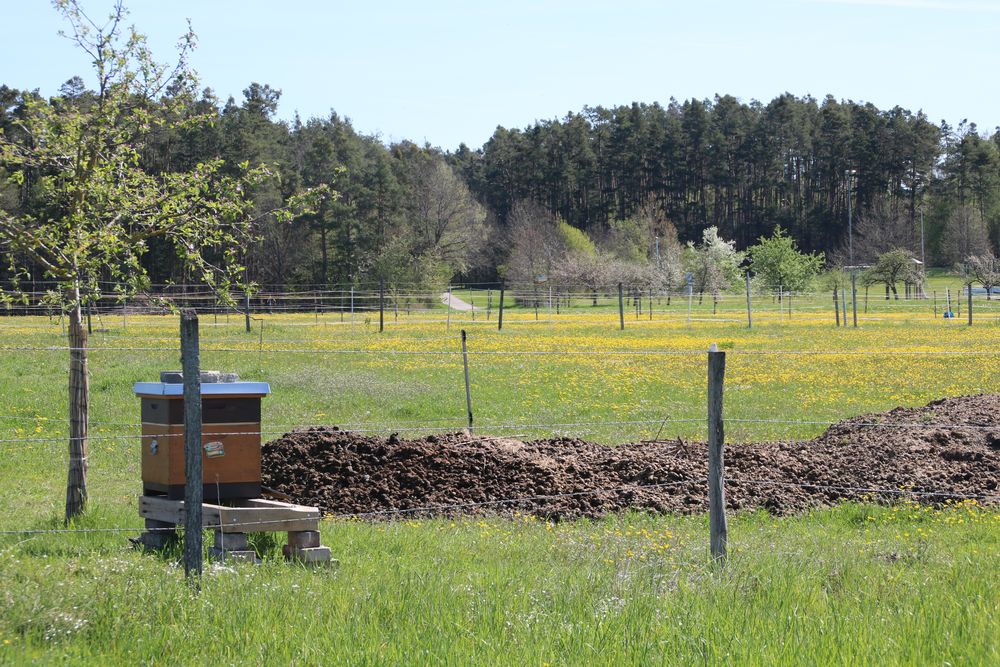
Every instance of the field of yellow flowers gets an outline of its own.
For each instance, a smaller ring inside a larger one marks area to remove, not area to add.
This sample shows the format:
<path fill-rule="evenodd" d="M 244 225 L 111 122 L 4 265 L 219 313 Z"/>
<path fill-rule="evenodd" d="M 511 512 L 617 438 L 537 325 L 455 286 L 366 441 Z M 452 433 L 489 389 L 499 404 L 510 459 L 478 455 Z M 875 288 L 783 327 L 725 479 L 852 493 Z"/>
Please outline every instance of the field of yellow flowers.
<path fill-rule="evenodd" d="M 186 588 L 170 553 L 161 558 L 131 552 L 124 538 L 138 529 L 138 405 L 130 386 L 179 366 L 177 316 L 105 316 L 94 320 L 91 359 L 90 507 L 71 533 L 22 532 L 60 529 L 65 469 L 67 351 L 58 318 L 0 318 L 0 579 L 0 663 L 168 662 L 410 664 L 416 663 L 585 664 L 840 662 L 989 664 L 1000 662 L 995 622 L 1000 609 L 1000 515 L 971 503 L 936 507 L 851 505 L 783 520 L 751 513 L 731 519 L 732 559 L 725 571 L 708 564 L 705 517 L 626 515 L 597 522 L 549 523 L 526 517 L 392 522 L 329 521 L 322 537 L 342 563 L 338 571 L 308 571 L 283 564 L 276 544 L 262 537 L 254 542 L 266 560 L 262 567 L 212 566 L 198 595 Z M 264 408 L 265 439 L 302 425 L 329 424 L 378 433 L 428 434 L 467 427 L 460 330 L 466 329 L 475 433 L 526 437 L 566 434 L 613 444 L 659 437 L 704 438 L 706 351 L 713 342 L 727 352 L 726 411 L 730 441 L 811 437 L 838 419 L 954 395 L 999 391 L 1000 329 L 992 304 L 978 304 L 975 324 L 935 317 L 927 302 L 870 303 L 855 327 L 836 327 L 826 296 L 780 305 L 759 297 L 751 330 L 740 298 L 690 306 L 682 300 L 627 310 L 623 331 L 615 303 L 536 311 L 524 302 L 505 312 L 502 332 L 484 311 L 389 313 L 379 334 L 377 313 L 256 314 L 249 334 L 239 316 L 201 316 L 202 366 L 272 383 Z"/>

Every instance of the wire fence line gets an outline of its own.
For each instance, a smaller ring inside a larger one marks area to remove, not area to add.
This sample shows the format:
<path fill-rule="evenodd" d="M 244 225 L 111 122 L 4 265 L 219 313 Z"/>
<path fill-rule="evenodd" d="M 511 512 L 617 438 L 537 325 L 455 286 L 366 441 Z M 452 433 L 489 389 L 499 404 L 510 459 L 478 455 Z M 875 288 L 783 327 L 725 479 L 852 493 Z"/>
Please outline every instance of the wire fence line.
<path fill-rule="evenodd" d="M 558 499 L 586 495 L 699 484 L 708 480 L 694 478 L 680 481 L 639 485 L 632 484 L 560 494 L 525 496 L 340 514 L 325 517 L 328 519 L 372 518 L 423 513 L 431 514 Z M 746 480 L 739 478 L 726 481 L 734 485 L 742 484 L 809 489 L 824 491 L 932 498 L 957 498 L 995 501 L 1000 496 L 987 494 L 966 494 L 930 489 L 900 489 L 811 483 L 768 479 Z M 999 355 L 1000 350 L 872 350 L 727 350 L 732 355 L 781 355 L 946 356 L 981 357 Z M 672 355 L 701 357 L 705 350 L 561 350 L 473 350 L 469 353 L 490 356 L 631 356 L 640 357 Z M 264 353 L 368 354 L 385 355 L 459 355 L 460 350 L 325 349 L 223 348 L 207 346 L 201 352 Z M 670 423 L 701 423 L 701 418 L 662 419 L 526 424 L 477 424 L 477 429 L 567 428 L 594 425 L 604 427 L 628 425 L 650 425 Z M 952 429 L 961 428 L 997 430 L 1000 426 L 971 424 L 848 422 L 853 426 L 932 429 Z M 176 347 L 103 347 L 73 348 L 55 346 L 45 348 L 18 347 L 0 348 L 7 350 L 57 350 L 160 351 L 176 353 Z M 139 530 L 135 528 L 113 528 L 40 530 L 31 532 L 2 530 L 0 535 L 83 532 L 118 532 Z M 727 422 L 754 424 L 813 425 L 829 425 L 821 421 L 727 418 Z M 123 440 L 180 437 L 184 434 L 156 434 L 90 435 L 89 440 Z M 455 426 L 432 426 L 424 424 L 392 429 L 399 432 L 416 431 L 454 431 Z M 208 437 L 231 435 L 267 435 L 285 432 L 270 430 L 244 430 L 204 434 Z M 20 438 L 12 440 L 0 440 L 0 444 L 19 443 L 65 442 L 66 438 Z M 244 524 L 230 523 L 204 527 L 222 530 L 240 527 L 260 527 L 272 522 L 252 521 Z M 364 433 L 365 429 L 344 429 L 349 433 Z M 383 428 L 366 432 L 385 432 Z M 286 518 L 273 523 L 286 523 Z"/>
<path fill-rule="evenodd" d="M 241 314 L 246 310 L 274 313 L 318 313 L 371 312 L 387 305 L 397 314 L 401 305 L 407 313 L 441 309 L 442 295 L 455 293 L 474 301 L 478 292 L 481 312 L 484 290 L 487 310 L 492 304 L 492 296 L 503 288 L 497 283 L 471 283 L 433 288 L 420 284 L 399 283 L 381 286 L 370 283 L 351 286 L 323 287 L 304 286 L 295 289 L 279 286 L 231 291 L 223 295 L 203 285 L 157 285 L 137 294 L 109 293 L 89 296 L 85 307 L 88 315 L 121 315 L 164 314 L 179 306 L 195 308 L 206 314 Z M 607 283 L 583 286 L 560 284 L 511 284 L 504 287 L 511 308 L 518 302 L 527 307 L 569 310 L 598 306 L 614 306 L 618 296 L 631 307 L 635 303 L 638 312 L 654 310 L 659 314 L 675 313 L 697 300 L 699 308 L 710 306 L 718 313 L 720 303 L 750 301 L 764 315 L 768 302 L 782 315 L 793 310 L 827 310 L 830 306 L 814 304 L 832 300 L 833 289 L 790 291 L 779 285 L 768 285 L 756 282 L 751 291 L 697 292 L 687 286 L 672 287 Z M 12 285 L 10 290 L 0 289 L 0 299 L 6 299 L 1 315 L 35 314 L 54 316 L 65 312 L 66 304 L 59 303 L 57 287 L 24 289 L 25 285 Z M 936 317 L 939 297 L 936 291 L 907 291 L 901 296 L 871 296 L 866 288 L 863 298 L 860 292 L 852 292 L 852 300 L 863 305 L 865 311 L 891 309 L 931 310 Z M 992 306 L 991 294 L 984 290 L 972 290 L 972 296 L 980 309 Z M 960 311 L 962 297 L 969 297 L 969 286 L 963 283 L 954 287 L 954 303 Z M 952 289 L 946 287 L 940 296 L 942 309 L 952 302 Z M 663 309 L 663 300 L 678 303 L 672 311 Z M 722 308 L 731 313 L 739 310 Z"/>
<path fill-rule="evenodd" d="M 658 483 L 640 484 L 627 484 L 555 494 L 538 494 L 473 501 L 419 505 L 414 507 L 385 509 L 362 512 L 341 512 L 324 514 L 316 519 L 322 521 L 360 519 L 417 514 L 444 515 L 455 511 L 556 500 L 604 494 L 641 491 L 702 484 L 707 482 L 706 478 L 695 477 L 689 479 Z M 916 489 L 846 486 L 763 479 L 759 480 L 740 479 L 726 479 L 727 484 L 734 486 L 742 484 L 793 487 L 876 495 L 930 497 L 993 502 L 1000 499 L 1000 494 L 968 494 Z M 0 529 L 0 535 L 82 534 L 134 532 L 175 532 L 182 527 L 154 527 L 146 528 L 122 526 L 94 528 L 13 529 Z M 205 530 L 225 530 L 235 528 L 258 528 L 276 524 L 288 524 L 289 518 L 282 519 L 203 524 Z"/>
<path fill-rule="evenodd" d="M 462 417 L 437 419 L 432 422 L 376 422 L 346 423 L 334 425 L 298 424 L 264 430 L 217 431 L 204 432 L 206 437 L 255 435 L 260 436 L 286 435 L 292 432 L 305 432 L 311 430 L 325 430 L 332 433 L 363 434 L 423 432 L 460 433 L 468 428 Z M 763 424 L 771 425 L 843 427 L 925 430 L 968 430 L 1000 433 L 1000 424 L 917 422 L 859 422 L 848 419 L 839 421 L 811 420 L 735 418 L 727 417 L 726 423 Z M 475 430 L 527 430 L 544 429 L 555 430 L 572 427 L 607 426 L 638 426 L 705 423 L 705 418 L 651 418 L 638 420 L 616 420 L 557 422 L 476 423 Z M 101 434 L 89 435 L 85 438 L 92 441 L 123 440 L 159 440 L 184 437 L 184 433 L 166 433 L 154 434 L 133 432 L 126 434 Z M 65 443 L 69 437 L 28 437 L 0 439 L 0 444 Z M 448 426 L 431 425 L 435 422 L 453 422 Z M 134 428 L 143 424 L 124 424 L 121 426 Z M 641 440 L 645 443 L 661 442 L 658 440 Z M 26 417 L 21 419 L 40 421 L 36 418 Z M 480 441 L 468 440 L 462 444 Z M 742 443 L 730 443 L 731 447 Z"/>
<path fill-rule="evenodd" d="M 996 424 L 920 422 L 857 422 L 850 418 L 831 420 L 813 420 L 727 417 L 726 422 L 786 425 L 810 425 L 833 426 L 842 424 L 863 427 L 908 428 L 943 428 L 995 430 L 1000 428 L 1000 423 Z M 529 423 L 524 422 L 506 423 L 477 422 L 476 427 L 497 427 L 502 428 L 519 427 L 553 427 L 591 425 L 636 425 L 654 423 L 696 423 L 705 421 L 705 417 L 677 418 L 663 419 L 652 417 L 647 419 L 603 421 L 547 422 Z M 350 427 L 388 427 L 398 425 L 436 428 L 434 424 L 442 422 L 461 422 L 465 416 L 413 420 L 394 420 L 390 422 L 345 422 L 334 425 L 340 430 Z M 43 422 L 50 423 L 69 423 L 69 418 L 57 417 L 18 415 L 0 415 L 0 420 Z M 92 425 L 101 425 L 128 428 L 140 428 L 143 422 L 124 422 L 88 421 Z M 321 428 L 325 425 L 304 425 L 300 423 L 276 423 L 274 428 Z M 276 431 L 241 431 L 235 434 L 268 434 Z"/>
<path fill-rule="evenodd" d="M 846 349 L 768 349 L 726 349 L 727 354 L 747 356 L 863 356 L 886 357 L 900 356 L 984 357 L 1000 356 L 1000 349 L 924 350 L 862 349 L 850 348 Z M 407 350 L 384 348 L 276 348 L 263 346 L 233 347 L 207 347 L 200 348 L 202 352 L 222 353 L 317 354 L 387 355 L 408 356 L 462 356 L 462 350 Z M 466 353 L 471 356 L 539 356 L 638 357 L 661 356 L 704 356 L 704 350 L 654 350 L 638 349 L 628 350 L 572 349 L 550 350 L 477 350 L 473 348 Z M 73 346 L 0 346 L 0 352 L 20 352 L 29 351 L 52 352 L 86 351 L 141 352 L 167 352 L 176 353 L 176 347 L 104 346 L 71 347 Z"/>

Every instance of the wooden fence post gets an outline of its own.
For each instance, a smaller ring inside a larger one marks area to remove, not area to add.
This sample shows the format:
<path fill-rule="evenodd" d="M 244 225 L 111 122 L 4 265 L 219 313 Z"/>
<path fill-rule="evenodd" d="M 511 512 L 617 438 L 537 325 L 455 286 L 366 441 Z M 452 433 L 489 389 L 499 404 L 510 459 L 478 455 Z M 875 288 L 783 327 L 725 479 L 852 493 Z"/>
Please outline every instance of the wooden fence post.
<path fill-rule="evenodd" d="M 488 322 L 491 318 L 492 304 L 492 289 L 488 289 L 487 298 L 486 316 Z"/>
<path fill-rule="evenodd" d="M 380 279 L 379 288 L 379 331 L 381 334 L 384 330 L 384 280 Z"/>
<path fill-rule="evenodd" d="M 466 329 L 461 330 L 461 340 L 463 360 L 465 389 L 467 406 L 468 423 L 470 434 L 472 433 L 473 425 L 473 414 L 471 396 L 468 359 L 467 352 L 467 338 Z"/>
<path fill-rule="evenodd" d="M 708 474 L 710 529 L 710 548 L 712 559 L 725 562 L 727 555 L 727 521 L 725 511 L 724 471 L 724 439 L 723 394 L 725 371 L 725 352 L 719 350 L 713 342 L 708 354 Z"/>
<path fill-rule="evenodd" d="M 246 333 L 251 333 L 251 316 L 250 295 L 247 291 L 244 294 L 244 304 L 245 326 Z"/>
<path fill-rule="evenodd" d="M 846 295 L 846 286 L 841 289 L 842 312 L 843 320 L 843 326 L 847 327 L 848 318 L 847 313 L 847 305 L 848 303 Z"/>
<path fill-rule="evenodd" d="M 620 330 L 624 330 L 623 298 L 623 291 L 622 284 L 620 281 L 618 284 L 618 301 L 619 305 L 620 325 Z"/>
<path fill-rule="evenodd" d="M 452 291 L 452 287 L 449 285 L 447 293 L 447 317 L 446 330 L 450 330 L 451 306 Z"/>
<path fill-rule="evenodd" d="M 973 323 L 973 304 L 972 287 L 971 283 L 967 285 L 968 299 L 968 326 L 972 327 Z"/>
<path fill-rule="evenodd" d="M 748 270 L 745 274 L 746 290 L 747 315 L 748 321 L 748 329 L 752 329 L 752 321 L 751 298 L 751 282 L 750 273 Z"/>
<path fill-rule="evenodd" d="M 200 577 L 202 570 L 202 540 L 203 536 L 202 515 L 203 488 L 202 447 L 202 410 L 198 318 L 194 310 L 182 311 L 180 329 L 183 385 L 185 478 L 184 506 L 185 514 L 183 561 L 186 577 Z"/>
<path fill-rule="evenodd" d="M 505 287 L 505 283 L 501 283 L 499 300 L 498 319 L 498 331 L 502 330 L 503 319 L 504 303 Z"/>
<path fill-rule="evenodd" d="M 688 283 L 687 287 L 688 295 L 687 324 L 690 324 L 691 320 L 691 315 L 693 299 L 693 285 Z"/>
<path fill-rule="evenodd" d="M 835 286 L 833 292 L 833 302 L 835 310 L 836 326 L 840 328 L 840 308 L 838 298 L 838 290 Z"/>
<path fill-rule="evenodd" d="M 858 328 L 857 315 L 857 300 L 856 277 L 856 271 L 852 270 L 851 276 L 852 294 L 853 327 Z"/>
<path fill-rule="evenodd" d="M 88 445 L 89 411 L 89 385 L 88 336 L 85 332 L 82 317 L 82 308 L 77 288 L 72 310 L 68 314 L 68 336 L 70 360 L 69 389 L 69 415 L 70 419 L 69 462 L 66 491 L 65 521 L 68 522 L 84 510 L 87 499 Z"/>

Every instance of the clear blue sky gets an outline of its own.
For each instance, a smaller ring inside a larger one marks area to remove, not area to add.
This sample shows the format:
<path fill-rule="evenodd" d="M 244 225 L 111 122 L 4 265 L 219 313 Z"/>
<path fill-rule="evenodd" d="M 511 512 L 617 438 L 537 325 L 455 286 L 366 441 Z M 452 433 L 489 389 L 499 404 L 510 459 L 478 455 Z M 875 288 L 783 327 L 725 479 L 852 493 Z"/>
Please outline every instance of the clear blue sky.
<path fill-rule="evenodd" d="M 967 117 L 985 131 L 1000 125 L 1000 47 L 1000 0 L 718 0 L 494 2 L 376 1 L 132 0 L 131 21 L 149 37 L 159 59 L 168 61 L 189 17 L 200 41 L 191 63 L 222 100 L 232 94 L 238 101 L 251 80 L 282 89 L 280 118 L 326 116 L 331 109 L 352 119 L 357 130 L 391 140 L 408 139 L 454 149 L 462 142 L 478 148 L 498 125 L 520 127 L 592 106 L 713 97 L 717 93 L 767 101 L 784 92 L 867 101 L 883 109 L 897 105 L 954 124 Z M 57 34 L 62 22 L 46 0 L 0 0 L 0 83 L 52 94 L 71 75 L 89 75 L 87 59 Z M 106 16 L 112 0 L 84 0 L 84 6 L 94 18 Z"/>

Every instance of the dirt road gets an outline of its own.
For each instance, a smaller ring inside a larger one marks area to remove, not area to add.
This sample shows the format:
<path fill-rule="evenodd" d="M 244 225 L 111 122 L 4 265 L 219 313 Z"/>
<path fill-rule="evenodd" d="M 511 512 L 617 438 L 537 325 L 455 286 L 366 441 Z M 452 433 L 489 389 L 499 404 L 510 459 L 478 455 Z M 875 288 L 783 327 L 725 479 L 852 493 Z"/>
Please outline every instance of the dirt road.
<path fill-rule="evenodd" d="M 449 302 L 449 295 L 451 302 L 451 309 L 458 311 L 464 311 L 479 310 L 480 308 L 475 307 L 452 294 L 450 296 L 448 292 L 443 292 L 440 296 L 441 303 L 447 305 Z"/>

